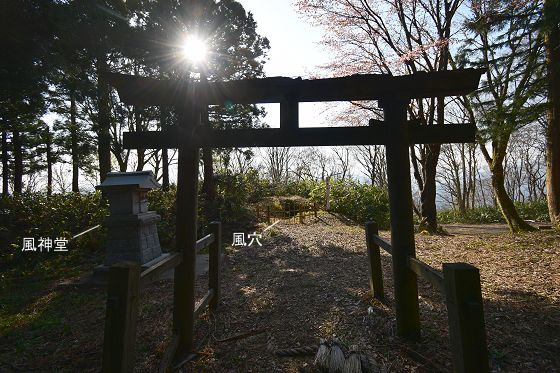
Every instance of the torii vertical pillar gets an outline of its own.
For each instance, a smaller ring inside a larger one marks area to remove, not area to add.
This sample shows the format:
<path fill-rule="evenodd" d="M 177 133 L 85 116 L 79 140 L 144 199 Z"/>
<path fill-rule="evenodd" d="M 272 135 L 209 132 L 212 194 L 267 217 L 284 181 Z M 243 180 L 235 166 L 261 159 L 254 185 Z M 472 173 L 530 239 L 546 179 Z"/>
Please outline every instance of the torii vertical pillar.
<path fill-rule="evenodd" d="M 174 283 L 174 298 L 173 325 L 174 333 L 179 338 L 174 360 L 174 365 L 179 366 L 190 358 L 190 355 L 193 351 L 194 327 L 196 249 L 197 233 L 197 207 L 198 185 L 199 149 L 191 136 L 181 136 L 179 147 L 176 205 L 176 251 L 182 253 L 182 262 L 175 268 Z M 178 117 L 180 130 L 189 133 L 200 123 L 200 109 L 195 99 L 194 87 L 190 87 L 185 103 L 181 107 L 177 107 Z"/>
<path fill-rule="evenodd" d="M 408 267 L 408 257 L 415 257 L 415 246 L 410 172 L 408 126 L 406 122 L 409 99 L 393 98 L 379 101 L 379 105 L 384 111 L 385 123 L 391 127 L 391 140 L 386 146 L 386 153 L 390 211 L 392 253 L 394 280 L 394 290 L 397 326 L 397 335 L 409 339 L 418 339 L 420 335 L 420 326 L 417 281 L 416 274 Z"/>

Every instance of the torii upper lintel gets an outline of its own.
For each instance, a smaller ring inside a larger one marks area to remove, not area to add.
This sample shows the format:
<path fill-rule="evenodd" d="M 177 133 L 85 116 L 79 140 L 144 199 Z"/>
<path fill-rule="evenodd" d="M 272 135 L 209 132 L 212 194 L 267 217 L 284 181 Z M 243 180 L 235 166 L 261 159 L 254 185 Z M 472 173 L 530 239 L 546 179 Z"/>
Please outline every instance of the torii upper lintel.
<path fill-rule="evenodd" d="M 185 80 L 164 80 L 112 73 L 104 74 L 105 79 L 118 90 L 121 101 L 126 104 L 144 106 L 173 106 L 183 104 L 190 88 L 197 92 L 197 100 L 204 105 L 220 105 L 227 102 L 238 103 L 280 103 L 288 99 L 292 99 L 301 102 L 377 100 L 395 97 L 409 99 L 465 95 L 471 93 L 477 88 L 483 69 L 464 69 L 460 70 L 429 72 L 419 72 L 409 75 L 395 76 L 384 74 L 358 74 L 344 77 L 310 80 L 298 78 L 276 77 L 220 82 L 192 82 Z"/>

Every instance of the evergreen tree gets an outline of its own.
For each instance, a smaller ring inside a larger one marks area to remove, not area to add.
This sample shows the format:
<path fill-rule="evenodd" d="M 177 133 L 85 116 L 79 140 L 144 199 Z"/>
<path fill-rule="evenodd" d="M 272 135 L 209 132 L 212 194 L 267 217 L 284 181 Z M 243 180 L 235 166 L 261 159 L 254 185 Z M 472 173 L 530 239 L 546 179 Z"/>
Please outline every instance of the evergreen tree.
<path fill-rule="evenodd" d="M 92 155 L 95 151 L 96 139 L 92 131 L 92 127 L 88 121 L 88 98 L 96 97 L 95 85 L 92 81 L 93 69 L 87 54 L 81 49 L 75 35 L 70 29 L 72 22 L 67 22 L 71 17 L 61 17 L 59 32 L 60 36 L 54 46 L 53 59 L 56 63 L 56 69 L 51 75 L 50 83 L 53 88 L 49 92 L 50 111 L 58 114 L 62 118 L 54 122 L 54 141 L 63 153 L 68 154 L 72 170 L 72 192 L 79 192 L 79 172 L 81 168 L 91 174 L 95 168 L 95 160 Z M 60 158 L 66 162 L 66 158 Z"/>
<path fill-rule="evenodd" d="M 90 92 L 89 98 L 93 107 L 89 114 L 92 127 L 97 136 L 97 151 L 99 166 L 99 171 L 101 182 L 112 168 L 111 161 L 111 127 L 113 120 L 111 109 L 112 100 L 110 88 L 103 78 L 103 73 L 109 71 L 122 60 L 122 49 L 131 35 L 132 27 L 129 20 L 131 14 L 130 5 L 121 0 L 75 0 L 67 4 L 68 26 L 67 33 L 73 33 L 75 38 L 71 48 L 77 53 L 84 53 L 83 58 L 89 63 L 92 70 L 91 80 L 94 84 L 94 90 Z"/>
<path fill-rule="evenodd" d="M 199 72 L 199 78 L 210 81 L 240 79 L 262 77 L 264 59 L 270 43 L 256 32 L 256 24 L 251 13 L 246 13 L 242 5 L 233 0 L 213 1 L 209 0 L 199 1 L 170 1 L 148 2 L 141 13 L 137 15 L 138 32 L 137 45 L 145 45 L 145 49 L 139 48 L 137 58 L 141 58 L 144 63 L 157 67 L 159 77 L 179 79 L 190 76 L 194 72 Z M 265 113 L 254 105 L 231 105 L 219 107 L 210 107 L 207 120 L 208 124 L 217 128 L 248 127 L 260 126 L 258 118 Z M 216 215 L 215 196 L 216 190 L 214 178 L 212 150 L 203 148 L 202 159 L 204 166 L 204 182 L 202 187 L 205 198 L 204 202 L 207 218 L 211 220 Z M 183 57 L 184 38 L 195 36 L 205 41 L 208 51 L 208 59 L 196 67 Z M 166 115 L 166 108 L 162 108 L 161 118 L 168 120 L 159 122 L 161 129 L 169 125 L 170 116 Z M 163 170 L 166 175 L 167 163 L 164 158 Z"/>
<path fill-rule="evenodd" d="M 540 1 L 521 2 L 476 0 L 471 2 L 472 16 L 468 24 L 471 37 L 466 40 L 458 59 L 459 67 L 466 64 L 487 69 L 483 77 L 480 89 L 465 103 L 472 120 L 477 123 L 479 130 L 479 141 L 481 150 L 492 174 L 492 186 L 500 209 L 511 230 L 515 232 L 534 229 L 521 218 L 505 188 L 504 162 L 509 141 L 512 133 L 523 126 L 536 121 L 543 113 L 544 107 L 542 98 L 544 94 L 543 40 L 536 27 L 541 21 Z M 486 148 L 488 142 L 491 146 L 491 151 Z"/>
<path fill-rule="evenodd" d="M 57 8 L 55 2 L 44 0 L 16 0 L 2 2 L 0 13 L 2 14 L 1 31 L 4 53 L 0 61 L 0 123 L 2 127 L 3 139 L 3 174 L 4 180 L 3 193 L 8 191 L 7 181 L 9 163 L 12 159 L 13 181 L 13 190 L 15 194 L 23 192 L 23 176 L 25 172 L 24 162 L 27 152 L 26 145 L 34 143 L 33 136 L 39 119 L 46 111 L 46 103 L 44 97 L 47 87 L 47 80 L 51 66 L 49 62 L 50 49 L 54 39 L 54 28 L 52 15 Z M 8 147 L 11 147 L 12 157 L 8 156 Z M 11 133 L 11 144 L 8 145 L 9 133 Z"/>

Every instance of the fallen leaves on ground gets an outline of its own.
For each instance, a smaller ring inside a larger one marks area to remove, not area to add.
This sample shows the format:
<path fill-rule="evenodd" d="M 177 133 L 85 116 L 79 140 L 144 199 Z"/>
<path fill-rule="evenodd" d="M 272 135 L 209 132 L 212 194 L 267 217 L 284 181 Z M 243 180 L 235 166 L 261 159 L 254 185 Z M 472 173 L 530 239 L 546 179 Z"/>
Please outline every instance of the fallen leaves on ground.
<path fill-rule="evenodd" d="M 340 220 L 328 213 L 316 218 L 308 218 L 304 224 L 279 223 L 267 232 L 261 246 L 229 248 L 223 269 L 220 305 L 217 314 L 203 313 L 195 324 L 195 343 L 199 358 L 181 370 L 191 372 L 314 372 L 313 357 L 282 358 L 271 355 L 267 348 L 268 337 L 273 336 L 278 349 L 318 344 L 320 338 L 336 337 L 346 346 L 354 346 L 375 360 L 386 371 L 404 371 L 427 372 L 452 370 L 448 338 L 447 315 L 443 297 L 428 283 L 419 280 L 419 297 L 422 337 L 421 342 L 405 343 L 396 337 L 392 278 L 391 257 L 382 252 L 383 275 L 387 300 L 384 304 L 369 295 L 367 258 L 363 228 Z M 560 370 L 560 235 L 552 230 L 517 235 L 487 231 L 482 226 L 478 231 L 472 228 L 453 236 L 416 235 L 416 252 L 418 258 L 440 270 L 443 262 L 468 262 L 480 269 L 485 316 L 492 370 L 498 372 L 544 372 Z M 90 295 L 79 289 L 66 289 L 67 295 L 84 297 L 73 309 L 60 309 L 65 334 L 42 335 L 24 325 L 18 336 L 22 338 L 41 338 L 42 344 L 4 339 L 0 344 L 1 370 L 14 371 L 31 368 L 35 371 L 98 371 L 101 365 L 101 351 L 105 294 L 95 291 Z M 170 342 L 173 308 L 173 284 L 169 281 L 159 281 L 148 286 L 141 295 L 137 330 L 135 372 L 156 372 Z M 207 275 L 197 280 L 196 295 L 200 299 L 207 290 Z M 382 237 L 389 238 L 389 232 L 381 232 Z"/>

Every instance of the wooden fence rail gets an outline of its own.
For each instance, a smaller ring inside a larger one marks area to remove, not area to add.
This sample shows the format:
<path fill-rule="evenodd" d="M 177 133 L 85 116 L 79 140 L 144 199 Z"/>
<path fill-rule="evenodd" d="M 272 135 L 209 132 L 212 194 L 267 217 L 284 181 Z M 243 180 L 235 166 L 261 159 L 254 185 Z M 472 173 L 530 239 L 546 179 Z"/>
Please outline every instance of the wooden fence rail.
<path fill-rule="evenodd" d="M 107 303 L 104 334 L 102 372 L 133 372 L 136 328 L 140 290 L 145 286 L 165 272 L 181 264 L 183 257 L 181 253 L 175 251 L 156 264 L 140 272 L 140 264 L 133 262 L 120 262 L 110 267 L 108 276 L 107 295 Z M 221 224 L 217 222 L 212 222 L 209 227 L 212 232 L 196 242 L 196 252 L 209 247 L 209 290 L 195 306 L 194 313 L 196 319 L 207 305 L 212 313 L 216 309 L 219 299 L 220 290 L 221 252 Z M 165 356 L 172 358 L 181 338 L 177 335 L 173 335 L 171 344 Z"/>
<path fill-rule="evenodd" d="M 255 207 L 255 213 L 258 222 L 262 218 L 268 224 L 272 224 L 272 218 L 275 217 L 285 219 L 287 219 L 292 222 L 302 224 L 305 222 L 305 219 L 311 216 L 318 217 L 318 208 L 315 202 L 311 205 L 300 205 L 297 207 L 292 209 L 273 212 L 270 204 L 261 205 L 257 204 Z"/>
<path fill-rule="evenodd" d="M 443 263 L 443 272 L 438 270 L 415 258 L 409 257 L 407 263 L 408 268 L 418 276 L 429 282 L 444 295 L 448 313 L 449 331 L 454 368 L 455 372 L 489 372 L 488 355 L 481 289 L 479 272 L 477 268 L 469 264 L 463 263 Z M 380 248 L 393 255 L 393 247 L 389 242 L 379 236 L 376 222 L 367 222 L 365 226 L 367 247 L 370 271 L 370 288 L 372 295 L 380 299 L 385 299 L 383 284 Z"/>

